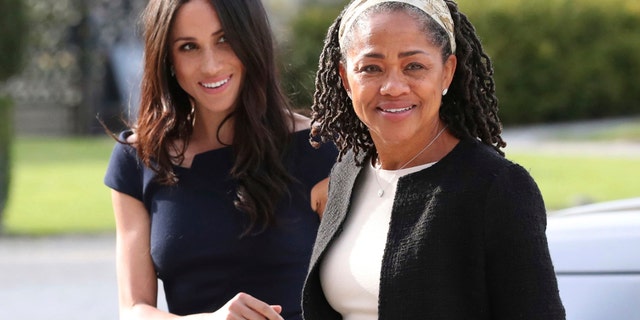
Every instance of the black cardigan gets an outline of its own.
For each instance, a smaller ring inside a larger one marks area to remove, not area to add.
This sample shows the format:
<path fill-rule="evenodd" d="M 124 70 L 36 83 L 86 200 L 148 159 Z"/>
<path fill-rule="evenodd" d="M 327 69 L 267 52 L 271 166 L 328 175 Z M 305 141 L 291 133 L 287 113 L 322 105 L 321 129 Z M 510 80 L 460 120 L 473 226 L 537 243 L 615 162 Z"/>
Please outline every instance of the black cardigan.
<path fill-rule="evenodd" d="M 462 320 L 477 319 L 565 319 L 565 313 L 559 295 L 555 276 L 546 241 L 546 213 L 543 201 L 537 186 L 526 170 L 502 157 L 490 147 L 471 139 L 462 141 L 446 156 L 433 166 L 399 179 L 382 266 L 378 307 L 380 319 L 458 319 Z M 351 193 L 361 170 L 355 164 L 352 152 L 348 153 L 342 162 L 336 164 L 331 174 L 329 200 L 319 229 L 303 294 L 303 313 L 306 320 L 320 320 L 341 319 L 341 315 L 331 308 L 323 293 L 319 276 L 319 268 L 327 248 L 340 235 L 350 210 Z"/>

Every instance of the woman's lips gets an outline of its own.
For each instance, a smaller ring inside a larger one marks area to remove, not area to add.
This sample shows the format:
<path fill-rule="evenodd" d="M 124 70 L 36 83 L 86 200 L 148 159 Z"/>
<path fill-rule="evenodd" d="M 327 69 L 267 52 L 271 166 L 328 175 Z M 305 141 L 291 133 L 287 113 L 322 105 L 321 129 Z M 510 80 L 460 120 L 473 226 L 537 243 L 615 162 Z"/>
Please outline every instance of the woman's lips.
<path fill-rule="evenodd" d="M 397 113 L 401 113 L 409 111 L 416 107 L 416 105 L 412 105 L 410 106 L 399 108 L 389 108 L 379 107 L 378 109 L 382 111 L 383 112 L 397 114 Z"/>
<path fill-rule="evenodd" d="M 221 87 L 226 84 L 230 81 L 231 77 L 228 78 L 220 81 L 208 83 L 201 82 L 200 84 L 204 87 L 210 89 L 216 89 Z"/>

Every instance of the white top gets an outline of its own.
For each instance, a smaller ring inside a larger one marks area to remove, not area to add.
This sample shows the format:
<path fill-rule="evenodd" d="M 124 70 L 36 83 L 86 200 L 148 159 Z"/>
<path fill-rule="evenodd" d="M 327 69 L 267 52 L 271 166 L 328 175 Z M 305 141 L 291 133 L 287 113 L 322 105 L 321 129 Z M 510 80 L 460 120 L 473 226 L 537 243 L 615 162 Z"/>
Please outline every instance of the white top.
<path fill-rule="evenodd" d="M 369 320 L 378 319 L 378 302 L 381 266 L 389 228 L 393 203 L 399 177 L 428 168 L 435 163 L 431 163 L 401 170 L 390 170 L 374 169 L 372 165 L 366 165 L 363 169 L 361 181 L 355 186 L 351 210 L 348 220 L 342 233 L 327 251 L 326 256 L 320 267 L 320 278 L 322 287 L 326 297 L 331 306 L 342 315 L 344 320 Z M 383 190 L 383 196 L 378 196 L 379 190 Z"/>

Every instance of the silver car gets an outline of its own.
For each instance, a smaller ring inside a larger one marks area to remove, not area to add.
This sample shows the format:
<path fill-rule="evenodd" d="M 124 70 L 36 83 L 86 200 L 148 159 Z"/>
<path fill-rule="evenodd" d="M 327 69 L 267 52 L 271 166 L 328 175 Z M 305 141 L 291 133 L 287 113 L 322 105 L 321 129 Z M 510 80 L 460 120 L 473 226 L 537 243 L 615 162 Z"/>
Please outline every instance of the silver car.
<path fill-rule="evenodd" d="M 550 251 L 558 279 L 560 294 L 567 313 L 567 320 L 640 320 L 640 198 L 629 199 L 581 206 L 549 213 L 547 232 Z"/>

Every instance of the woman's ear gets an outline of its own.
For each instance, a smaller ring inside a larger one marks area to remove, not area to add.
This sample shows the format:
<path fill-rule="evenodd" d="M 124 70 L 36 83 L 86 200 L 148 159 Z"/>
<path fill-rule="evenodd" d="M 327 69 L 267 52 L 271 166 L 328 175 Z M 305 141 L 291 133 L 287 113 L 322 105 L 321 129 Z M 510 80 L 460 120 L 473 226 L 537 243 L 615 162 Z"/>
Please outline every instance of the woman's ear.
<path fill-rule="evenodd" d="M 339 65 L 339 73 L 341 80 L 342 84 L 346 91 L 350 98 L 351 96 L 351 90 L 349 85 L 345 67 L 343 63 L 341 62 Z"/>
<path fill-rule="evenodd" d="M 443 68 L 443 88 L 448 89 L 450 86 L 454 76 L 457 64 L 457 58 L 456 56 L 452 54 L 445 60 Z"/>

